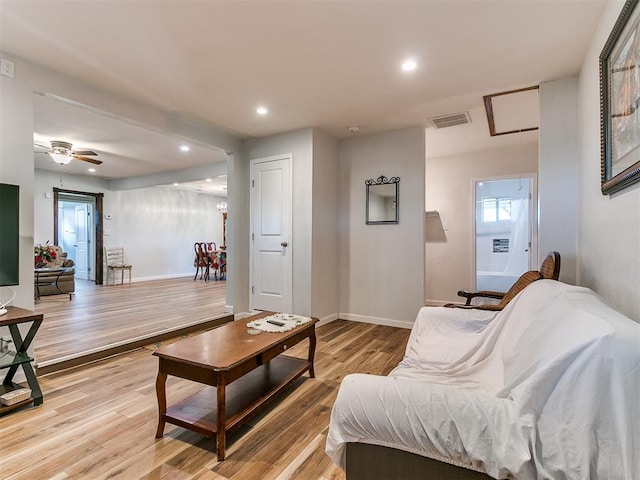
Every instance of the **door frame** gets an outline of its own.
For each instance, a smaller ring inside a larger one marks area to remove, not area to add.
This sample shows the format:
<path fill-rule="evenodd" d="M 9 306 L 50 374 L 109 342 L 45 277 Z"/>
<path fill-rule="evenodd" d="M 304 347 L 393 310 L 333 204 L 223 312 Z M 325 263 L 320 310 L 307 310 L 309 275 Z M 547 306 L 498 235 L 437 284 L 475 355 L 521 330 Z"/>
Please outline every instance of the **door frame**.
<path fill-rule="evenodd" d="M 250 250 L 249 261 L 249 310 L 254 311 L 254 298 L 251 287 L 255 285 L 254 278 L 254 243 L 253 239 L 254 205 L 252 201 L 253 195 L 253 190 L 252 186 L 254 170 L 254 166 L 261 163 L 266 163 L 279 160 L 287 160 L 289 165 L 289 186 L 291 194 L 290 203 L 290 209 L 291 217 L 290 219 L 289 244 L 293 238 L 293 221 L 294 217 L 293 212 L 293 153 L 284 153 L 286 154 L 274 155 L 250 160 L 249 191 L 250 192 L 249 199 Z M 292 247 L 288 246 L 291 265 L 289 283 L 289 298 L 286 311 L 291 313 L 293 306 L 293 254 Z"/>
<path fill-rule="evenodd" d="M 537 172 L 529 172 L 525 173 L 471 178 L 472 201 L 471 204 L 472 209 L 471 222 L 471 266 L 471 285 L 473 285 L 473 290 L 477 292 L 476 257 L 476 201 L 476 183 L 479 182 L 515 179 L 527 177 L 532 179 L 531 194 L 532 197 L 529 208 L 529 213 L 531 221 L 531 236 L 530 259 L 530 268 L 535 268 L 536 264 L 534 262 L 539 262 L 538 253 L 538 201 L 537 178 Z"/>
<path fill-rule="evenodd" d="M 95 211 L 94 215 L 95 241 L 94 251 L 95 271 L 95 285 L 103 285 L 103 225 L 102 221 L 103 217 L 103 203 L 104 193 L 97 193 L 80 191 L 64 189 L 53 187 L 53 206 L 54 232 L 53 236 L 54 240 L 54 244 L 58 245 L 58 210 L 59 194 L 69 194 L 86 196 L 95 198 Z"/>

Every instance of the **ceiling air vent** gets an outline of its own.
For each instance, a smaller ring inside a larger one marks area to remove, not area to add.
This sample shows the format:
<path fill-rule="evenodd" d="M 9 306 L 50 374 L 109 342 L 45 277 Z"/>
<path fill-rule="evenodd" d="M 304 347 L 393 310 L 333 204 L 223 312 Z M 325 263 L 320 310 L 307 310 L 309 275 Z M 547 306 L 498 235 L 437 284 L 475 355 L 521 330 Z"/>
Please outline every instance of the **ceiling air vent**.
<path fill-rule="evenodd" d="M 460 113 L 452 114 L 434 117 L 430 119 L 434 127 L 438 129 L 464 124 L 471 123 L 471 119 L 468 112 L 464 112 Z"/>

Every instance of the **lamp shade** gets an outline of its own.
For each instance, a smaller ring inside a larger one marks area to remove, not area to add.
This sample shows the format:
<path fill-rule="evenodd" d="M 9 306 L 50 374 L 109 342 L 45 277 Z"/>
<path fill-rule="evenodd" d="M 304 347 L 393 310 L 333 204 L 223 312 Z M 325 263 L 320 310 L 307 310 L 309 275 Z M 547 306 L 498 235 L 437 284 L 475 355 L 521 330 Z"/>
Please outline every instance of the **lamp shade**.
<path fill-rule="evenodd" d="M 72 158 L 69 154 L 54 152 L 49 153 L 49 154 L 53 160 L 57 163 L 61 165 L 65 165 L 69 163 Z"/>

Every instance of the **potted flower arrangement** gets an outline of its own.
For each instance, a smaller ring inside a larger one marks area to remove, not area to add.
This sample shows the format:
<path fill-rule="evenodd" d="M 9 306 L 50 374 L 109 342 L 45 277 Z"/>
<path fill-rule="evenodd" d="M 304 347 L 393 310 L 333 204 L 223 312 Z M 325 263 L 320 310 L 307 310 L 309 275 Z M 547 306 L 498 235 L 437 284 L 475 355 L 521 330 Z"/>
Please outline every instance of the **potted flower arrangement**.
<path fill-rule="evenodd" d="M 41 268 L 46 267 L 47 263 L 55 261 L 57 255 L 57 251 L 53 247 L 49 245 L 48 241 L 43 245 L 39 244 L 34 247 L 34 262 L 36 268 Z"/>

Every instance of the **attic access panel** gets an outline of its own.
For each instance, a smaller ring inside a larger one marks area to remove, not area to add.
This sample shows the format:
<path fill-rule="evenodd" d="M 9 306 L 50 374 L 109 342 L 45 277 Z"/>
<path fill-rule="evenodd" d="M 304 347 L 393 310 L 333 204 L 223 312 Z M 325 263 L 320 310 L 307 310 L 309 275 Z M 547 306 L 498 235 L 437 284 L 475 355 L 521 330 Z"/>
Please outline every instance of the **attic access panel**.
<path fill-rule="evenodd" d="M 483 96 L 489 126 L 490 136 L 495 136 L 537 130 L 539 126 L 540 113 L 539 104 L 538 86 L 534 86 L 521 89 L 509 91 Z"/>

